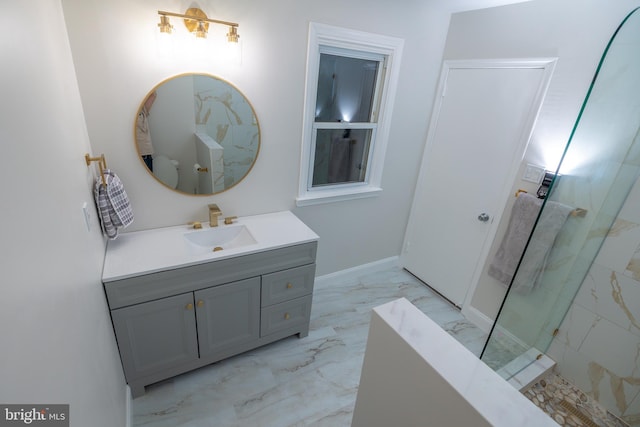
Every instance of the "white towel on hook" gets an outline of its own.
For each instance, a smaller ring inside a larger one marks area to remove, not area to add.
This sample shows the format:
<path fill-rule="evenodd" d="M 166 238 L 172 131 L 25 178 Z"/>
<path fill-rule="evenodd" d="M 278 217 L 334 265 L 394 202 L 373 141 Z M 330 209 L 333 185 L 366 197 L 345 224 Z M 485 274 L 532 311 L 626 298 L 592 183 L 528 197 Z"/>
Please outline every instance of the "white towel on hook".
<path fill-rule="evenodd" d="M 97 178 L 94 189 L 94 195 L 103 231 L 111 239 L 116 239 L 118 232 L 118 228 L 126 227 L 133 222 L 133 212 L 126 192 L 122 183 L 115 173 L 108 169 L 102 171 L 106 184 L 103 184 L 101 176 Z"/>

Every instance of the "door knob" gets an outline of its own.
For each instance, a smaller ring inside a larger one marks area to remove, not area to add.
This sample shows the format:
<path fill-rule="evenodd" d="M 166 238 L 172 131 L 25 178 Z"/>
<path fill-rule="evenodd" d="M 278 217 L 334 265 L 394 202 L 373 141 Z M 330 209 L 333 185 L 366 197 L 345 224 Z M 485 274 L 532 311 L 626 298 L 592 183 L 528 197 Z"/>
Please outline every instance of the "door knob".
<path fill-rule="evenodd" d="M 490 216 L 486 213 L 482 213 L 476 218 L 480 221 L 483 222 L 487 222 L 490 218 Z"/>

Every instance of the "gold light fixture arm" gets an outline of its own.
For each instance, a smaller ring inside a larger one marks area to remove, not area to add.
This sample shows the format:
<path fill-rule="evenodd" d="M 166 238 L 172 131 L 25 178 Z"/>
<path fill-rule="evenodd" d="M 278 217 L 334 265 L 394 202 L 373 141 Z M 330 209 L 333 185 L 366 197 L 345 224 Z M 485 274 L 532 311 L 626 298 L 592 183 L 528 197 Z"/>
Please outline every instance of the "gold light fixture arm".
<path fill-rule="evenodd" d="M 160 27 L 161 32 L 171 32 L 163 29 L 164 28 L 170 28 L 167 16 L 180 18 L 184 19 L 185 25 L 189 32 L 196 33 L 200 37 L 206 37 L 209 23 L 224 25 L 229 26 L 229 32 L 227 36 L 229 42 L 237 42 L 239 36 L 237 32 L 238 23 L 227 21 L 208 18 L 206 14 L 199 8 L 189 8 L 185 14 L 181 14 L 162 10 L 158 10 L 158 14 L 161 18 L 161 23 L 157 25 Z"/>
<path fill-rule="evenodd" d="M 158 14 L 162 16 L 169 16 L 181 18 L 188 20 L 195 21 L 200 21 L 218 24 L 225 25 L 232 27 L 238 27 L 240 24 L 228 21 L 212 19 L 205 16 L 203 17 L 199 17 L 195 15 L 180 14 L 171 12 L 158 10 Z"/>

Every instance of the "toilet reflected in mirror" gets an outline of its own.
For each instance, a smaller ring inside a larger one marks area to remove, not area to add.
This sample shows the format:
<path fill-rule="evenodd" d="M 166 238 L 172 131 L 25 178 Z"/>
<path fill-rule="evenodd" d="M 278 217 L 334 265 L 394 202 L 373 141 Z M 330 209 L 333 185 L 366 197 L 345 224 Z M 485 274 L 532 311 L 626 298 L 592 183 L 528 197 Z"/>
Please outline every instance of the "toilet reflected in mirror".
<path fill-rule="evenodd" d="M 212 75 L 189 73 L 170 78 L 153 87 L 142 101 L 135 120 L 134 140 L 141 163 L 161 184 L 184 194 L 199 195 L 215 194 L 229 189 L 241 181 L 252 169 L 260 150 L 260 128 L 253 108 L 245 96 L 233 85 Z"/>
<path fill-rule="evenodd" d="M 153 161 L 153 172 L 156 178 L 160 180 L 164 185 L 177 190 L 179 181 L 179 163 L 177 160 L 173 160 L 163 155 L 156 155 Z"/>

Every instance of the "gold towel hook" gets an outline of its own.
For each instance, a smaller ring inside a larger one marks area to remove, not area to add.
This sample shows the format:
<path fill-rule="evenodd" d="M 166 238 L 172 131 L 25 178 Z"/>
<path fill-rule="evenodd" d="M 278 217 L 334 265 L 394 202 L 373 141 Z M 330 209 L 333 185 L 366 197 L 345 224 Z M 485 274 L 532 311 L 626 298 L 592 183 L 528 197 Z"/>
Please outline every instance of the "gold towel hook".
<path fill-rule="evenodd" d="M 98 157 L 91 157 L 87 152 L 85 155 L 85 160 L 88 167 L 92 162 L 98 162 L 102 183 L 106 188 L 106 179 L 104 173 L 107 168 L 106 161 L 104 154 L 102 154 Z"/>

